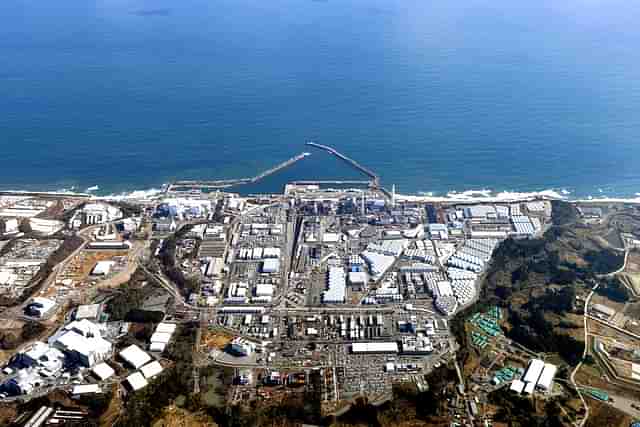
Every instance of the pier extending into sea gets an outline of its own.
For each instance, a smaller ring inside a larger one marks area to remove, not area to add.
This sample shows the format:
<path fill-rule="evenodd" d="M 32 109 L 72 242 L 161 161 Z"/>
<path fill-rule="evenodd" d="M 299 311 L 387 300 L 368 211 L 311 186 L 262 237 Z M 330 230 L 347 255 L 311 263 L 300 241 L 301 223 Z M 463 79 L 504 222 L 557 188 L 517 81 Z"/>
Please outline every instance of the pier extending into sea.
<path fill-rule="evenodd" d="M 283 169 L 292 165 L 310 155 L 310 152 L 303 152 L 253 177 L 246 178 L 215 180 L 182 180 L 176 181 L 168 185 L 166 189 L 167 193 L 175 191 L 186 191 L 193 190 L 198 191 L 229 188 L 235 186 L 255 183 Z M 306 145 L 323 150 L 333 155 L 356 169 L 371 179 L 367 181 L 361 180 L 310 181 L 297 181 L 296 183 L 300 185 L 308 184 L 329 185 L 354 185 L 358 186 L 367 185 L 371 188 L 380 190 L 389 197 L 392 197 L 386 190 L 380 187 L 380 177 L 370 169 L 362 165 L 355 160 L 343 154 L 337 150 L 329 146 L 312 142 L 307 142 Z"/>
<path fill-rule="evenodd" d="M 371 182 L 366 180 L 304 180 L 300 181 L 294 181 L 290 184 L 297 185 L 338 185 L 342 186 L 344 185 L 363 186 L 367 186 L 371 184 Z"/>
<path fill-rule="evenodd" d="M 329 146 L 312 142 L 307 142 L 306 145 L 323 150 L 331 154 L 344 161 L 358 170 L 372 179 L 370 184 L 374 188 L 379 188 L 380 181 L 379 176 L 370 169 L 362 165 L 353 159 L 341 153 L 335 149 Z"/>
<path fill-rule="evenodd" d="M 255 183 L 283 169 L 292 165 L 310 155 L 308 152 L 304 152 L 287 160 L 253 177 L 247 178 L 216 180 L 181 180 L 173 182 L 168 186 L 166 191 L 169 192 L 180 190 L 201 190 L 220 189 L 227 188 L 239 185 L 250 184 Z"/>

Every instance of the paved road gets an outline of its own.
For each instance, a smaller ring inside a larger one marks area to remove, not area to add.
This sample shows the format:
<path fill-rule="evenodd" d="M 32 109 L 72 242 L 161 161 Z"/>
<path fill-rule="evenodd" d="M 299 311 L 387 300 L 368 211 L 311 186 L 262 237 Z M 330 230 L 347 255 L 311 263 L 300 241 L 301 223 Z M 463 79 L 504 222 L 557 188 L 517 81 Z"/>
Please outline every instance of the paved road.
<path fill-rule="evenodd" d="M 581 391 L 578 387 L 575 380 L 575 376 L 579 370 L 587 354 L 588 350 L 588 329 L 587 325 L 588 313 L 588 309 L 590 301 L 599 285 L 597 283 L 589 294 L 585 301 L 583 316 L 584 340 L 584 349 L 582 359 L 576 367 L 571 374 L 570 379 L 573 386 L 576 390 L 586 410 L 584 418 L 578 423 L 578 427 L 583 427 L 588 419 L 589 413 L 589 408 L 587 403 Z"/>

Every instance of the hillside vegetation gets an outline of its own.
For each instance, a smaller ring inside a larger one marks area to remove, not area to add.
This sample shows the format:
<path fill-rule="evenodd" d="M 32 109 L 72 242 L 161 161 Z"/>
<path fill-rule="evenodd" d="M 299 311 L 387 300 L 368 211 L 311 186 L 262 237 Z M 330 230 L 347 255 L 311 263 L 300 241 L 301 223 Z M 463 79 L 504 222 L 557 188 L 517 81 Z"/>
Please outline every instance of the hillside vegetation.
<path fill-rule="evenodd" d="M 505 332 L 508 337 L 534 351 L 557 353 L 569 364 L 576 364 L 581 357 L 584 343 L 571 336 L 573 325 L 563 317 L 573 310 L 576 299 L 576 291 L 590 287 L 598 274 L 608 273 L 621 267 L 624 261 L 623 253 L 607 247 L 595 229 L 581 223 L 575 207 L 566 202 L 553 202 L 553 224 L 540 239 L 507 239 L 497 248 L 483 282 L 480 300 L 476 306 L 460 314 L 454 323 L 459 325 L 469 313 L 490 305 L 497 305 L 506 309 L 508 324 Z M 464 335 L 458 332 L 459 338 L 464 342 Z M 620 289 L 612 286 L 616 295 Z M 454 325 L 454 329 L 461 330 Z"/>

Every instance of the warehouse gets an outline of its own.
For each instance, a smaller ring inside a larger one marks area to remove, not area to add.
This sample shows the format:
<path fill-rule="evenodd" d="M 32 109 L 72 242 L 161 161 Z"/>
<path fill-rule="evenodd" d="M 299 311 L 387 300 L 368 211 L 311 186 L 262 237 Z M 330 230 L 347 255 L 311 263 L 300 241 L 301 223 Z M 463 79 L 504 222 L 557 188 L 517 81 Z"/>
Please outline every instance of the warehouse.
<path fill-rule="evenodd" d="M 344 303 L 346 296 L 346 279 L 344 270 L 340 267 L 330 267 L 327 276 L 327 290 L 323 294 L 322 298 L 324 303 Z"/>
<path fill-rule="evenodd" d="M 144 351 L 134 344 L 124 349 L 119 354 L 122 359 L 134 368 L 137 369 L 139 368 L 151 360 L 151 357 Z"/>
<path fill-rule="evenodd" d="M 51 344 L 65 353 L 70 361 L 86 367 L 91 367 L 109 357 L 112 349 L 112 344 L 108 341 L 102 338 L 100 327 L 87 319 L 74 321 L 66 326 L 57 334 L 50 338 Z"/>
<path fill-rule="evenodd" d="M 262 271 L 264 273 L 271 274 L 279 272 L 280 266 L 280 264 L 279 259 L 271 258 L 263 260 Z"/>
<path fill-rule="evenodd" d="M 545 365 L 543 361 L 539 359 L 532 359 L 529 364 L 524 376 L 523 381 L 527 383 L 532 383 L 535 385 L 538 381 L 543 370 Z"/>
<path fill-rule="evenodd" d="M 107 363 L 103 362 L 96 365 L 92 368 L 92 372 L 96 375 L 96 377 L 103 381 L 111 377 L 115 374 L 115 371 Z"/>
<path fill-rule="evenodd" d="M 557 371 L 557 367 L 552 364 L 546 363 L 538 380 L 537 384 L 537 388 L 543 391 L 547 391 L 551 390 L 552 386 L 553 380 Z"/>
<path fill-rule="evenodd" d="M 217 257 L 213 257 L 207 266 L 205 275 L 209 277 L 213 276 L 217 276 L 220 275 L 224 266 L 224 262 L 223 262 L 222 258 Z"/>
<path fill-rule="evenodd" d="M 273 296 L 274 290 L 274 286 L 271 284 L 257 284 L 255 288 L 255 296 L 259 297 L 264 296 Z"/>
<path fill-rule="evenodd" d="M 465 218 L 468 218 L 474 220 L 485 220 L 492 217 L 497 217 L 497 213 L 495 207 L 487 205 L 478 205 L 474 206 L 466 207 L 463 210 Z"/>
<path fill-rule="evenodd" d="M 140 368 L 140 371 L 142 374 L 147 380 L 152 378 L 160 374 L 163 370 L 163 368 L 161 364 L 157 361 L 153 361 L 145 365 Z"/>
<path fill-rule="evenodd" d="M 134 391 L 136 391 L 145 387 L 148 385 L 148 382 L 140 372 L 135 372 L 126 378 L 126 382 L 129 384 L 130 388 Z"/>
<path fill-rule="evenodd" d="M 50 299 L 41 297 L 34 297 L 30 303 L 26 306 L 24 311 L 26 315 L 31 316 L 42 318 L 46 317 L 54 311 L 57 306 L 56 302 Z"/>
<path fill-rule="evenodd" d="M 348 280 L 350 284 L 354 290 L 362 290 L 367 282 L 367 277 L 365 272 L 357 271 L 352 271 L 348 273 Z"/>
<path fill-rule="evenodd" d="M 73 386 L 71 394 L 73 395 L 71 396 L 79 396 L 85 394 L 92 394 L 101 393 L 101 390 L 98 384 L 84 384 L 80 385 L 77 385 Z"/>
<path fill-rule="evenodd" d="M 90 305 L 82 305 L 78 306 L 75 316 L 75 320 L 82 320 L 84 319 L 92 321 L 96 321 L 99 319 L 101 311 L 101 304 L 92 304 Z"/>
<path fill-rule="evenodd" d="M 522 381 L 517 379 L 513 381 L 510 387 L 510 391 L 513 391 L 517 393 L 517 394 L 521 394 L 523 391 L 525 387 L 525 383 Z"/>
<path fill-rule="evenodd" d="M 366 343 L 353 343 L 351 349 L 353 353 L 398 353 L 399 351 L 398 344 L 395 342 L 370 342 Z"/>

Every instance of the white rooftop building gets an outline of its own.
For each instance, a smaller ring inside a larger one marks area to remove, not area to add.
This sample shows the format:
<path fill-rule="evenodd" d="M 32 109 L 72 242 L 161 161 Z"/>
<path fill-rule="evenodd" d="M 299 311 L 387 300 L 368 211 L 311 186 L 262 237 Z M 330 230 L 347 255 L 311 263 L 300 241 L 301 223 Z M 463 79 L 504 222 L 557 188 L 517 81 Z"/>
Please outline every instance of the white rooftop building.
<path fill-rule="evenodd" d="M 522 393 L 525 387 L 525 383 L 522 381 L 518 379 L 517 379 L 512 382 L 510 387 L 510 391 L 513 391 L 519 394 Z"/>
<path fill-rule="evenodd" d="M 348 276 L 349 284 L 352 285 L 362 285 L 366 284 L 367 278 L 366 274 L 365 272 L 357 271 L 351 271 L 353 272 L 349 272 Z"/>
<path fill-rule="evenodd" d="M 92 368 L 92 372 L 101 380 L 105 380 L 111 377 L 115 374 L 115 372 L 111 366 L 104 362 L 103 362 L 96 365 Z"/>
<path fill-rule="evenodd" d="M 160 374 L 163 370 L 163 368 L 161 364 L 157 361 L 152 362 L 145 365 L 140 368 L 140 371 L 142 374 L 147 380 L 152 378 Z"/>
<path fill-rule="evenodd" d="M 395 257 L 391 255 L 387 255 L 367 250 L 362 252 L 360 256 L 366 263 L 374 279 L 378 279 L 392 266 L 395 261 Z"/>
<path fill-rule="evenodd" d="M 93 304 L 89 305 L 82 305 L 78 306 L 75 317 L 76 320 L 81 320 L 85 319 L 93 321 L 98 319 L 100 315 L 101 305 L 99 304 Z"/>
<path fill-rule="evenodd" d="M 72 394 L 73 395 L 92 394 L 101 393 L 100 385 L 96 384 L 80 384 L 82 385 L 77 385 L 73 386 L 71 395 Z"/>
<path fill-rule="evenodd" d="M 139 368 L 151 360 L 151 357 L 144 351 L 134 344 L 132 344 L 121 351 L 119 354 L 122 359 L 134 368 L 137 369 Z"/>
<path fill-rule="evenodd" d="M 81 212 L 83 224 L 92 225 L 105 223 L 119 219 L 123 217 L 122 211 L 117 207 L 102 203 L 92 203 L 84 206 Z"/>
<path fill-rule="evenodd" d="M 543 391 L 548 391 L 551 389 L 553 381 L 557 371 L 557 367 L 553 364 L 545 363 L 537 383 L 537 388 Z"/>
<path fill-rule="evenodd" d="M 529 364 L 523 378 L 523 382 L 530 383 L 537 384 L 539 378 L 544 368 L 545 364 L 542 360 L 538 359 L 532 359 Z"/>
<path fill-rule="evenodd" d="M 148 385 L 148 382 L 140 372 L 135 372 L 127 377 L 126 380 L 129 385 L 133 391 L 136 391 L 145 387 Z"/>
<path fill-rule="evenodd" d="M 352 353 L 398 353 L 399 351 L 398 344 L 395 342 L 368 342 L 364 343 L 352 343 Z"/>
<path fill-rule="evenodd" d="M 279 272 L 280 266 L 280 264 L 279 259 L 275 258 L 268 258 L 263 261 L 262 268 L 262 272 L 265 273 L 271 274 Z"/>
<path fill-rule="evenodd" d="M 50 340 L 51 344 L 62 351 L 75 362 L 86 367 L 91 367 L 107 358 L 111 354 L 112 344 L 101 337 L 101 328 L 87 319 L 72 322 L 63 328 L 62 331 L 55 335 Z"/>
<path fill-rule="evenodd" d="M 49 314 L 55 309 L 56 305 L 55 301 L 47 298 L 39 297 L 34 297 L 26 308 L 27 314 L 41 318 L 45 317 Z"/>
<path fill-rule="evenodd" d="M 258 296 L 272 296 L 274 292 L 274 286 L 271 284 L 257 284 L 255 288 L 255 295 Z"/>
<path fill-rule="evenodd" d="M 344 303 L 346 296 L 346 278 L 344 268 L 334 266 L 329 268 L 327 275 L 327 290 L 323 294 L 322 298 L 324 303 Z"/>

